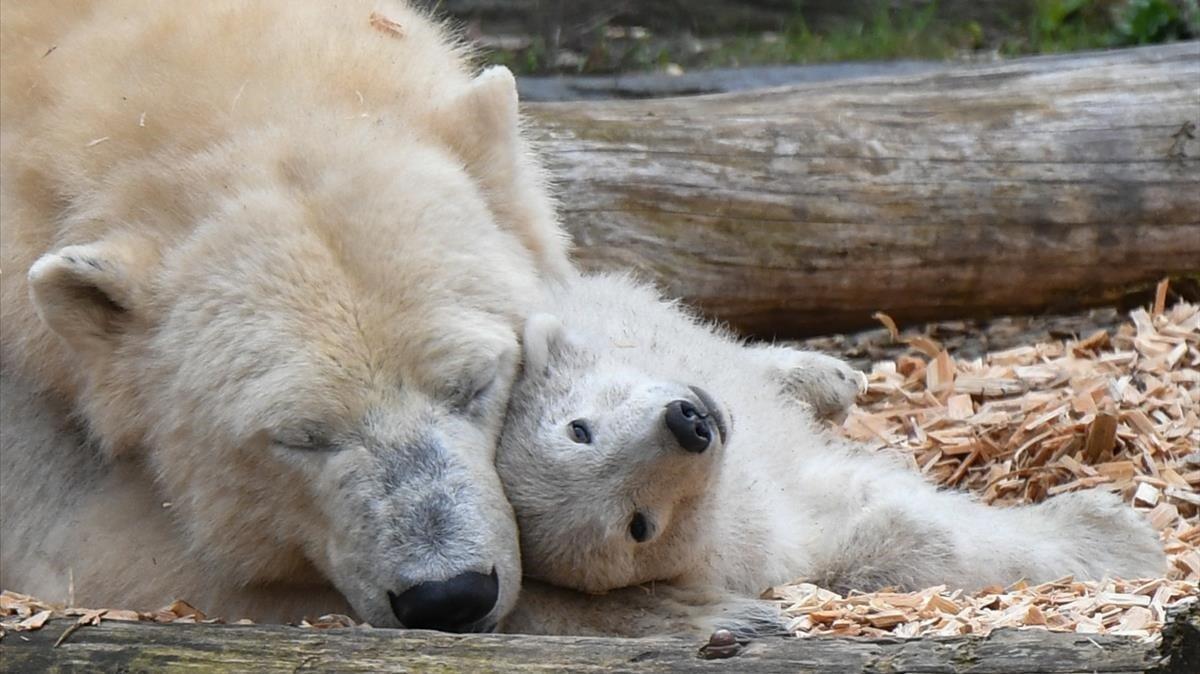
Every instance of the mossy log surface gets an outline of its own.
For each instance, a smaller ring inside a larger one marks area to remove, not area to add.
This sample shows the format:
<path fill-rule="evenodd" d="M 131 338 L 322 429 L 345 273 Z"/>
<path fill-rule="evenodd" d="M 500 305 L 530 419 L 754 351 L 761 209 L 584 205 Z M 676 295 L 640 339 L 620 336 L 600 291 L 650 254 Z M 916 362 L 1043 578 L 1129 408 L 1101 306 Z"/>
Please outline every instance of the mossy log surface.
<path fill-rule="evenodd" d="M 109 622 L 76 630 L 58 647 L 53 646 L 71 621 L 58 620 L 35 632 L 8 634 L 0 643 L 0 663 L 6 672 L 102 671 L 106 672 L 213 671 L 296 672 L 490 672 L 494 671 L 719 672 L 964 672 L 987 674 L 1038 672 L 1183 672 L 1194 663 L 1200 640 L 1194 626 L 1171 637 L 1161 647 L 1125 637 L 1003 630 L 988 636 L 909 640 L 889 639 L 766 639 L 751 643 L 730 659 L 706 660 L 698 655 L 700 643 L 684 639 L 624 639 L 498 635 L 457 635 L 377 629 L 314 630 L 280 626 L 169 625 Z"/>
<path fill-rule="evenodd" d="M 963 66 L 913 76 L 836 81 L 713 96 L 651 100 L 528 104 L 531 129 L 559 184 L 564 222 L 577 243 L 577 260 L 588 269 L 637 269 L 669 291 L 745 331 L 761 335 L 795 336 L 844 331 L 873 324 L 871 313 L 881 310 L 906 323 L 1103 305 L 1166 276 L 1200 279 L 1200 41 L 1171 45 Z"/>

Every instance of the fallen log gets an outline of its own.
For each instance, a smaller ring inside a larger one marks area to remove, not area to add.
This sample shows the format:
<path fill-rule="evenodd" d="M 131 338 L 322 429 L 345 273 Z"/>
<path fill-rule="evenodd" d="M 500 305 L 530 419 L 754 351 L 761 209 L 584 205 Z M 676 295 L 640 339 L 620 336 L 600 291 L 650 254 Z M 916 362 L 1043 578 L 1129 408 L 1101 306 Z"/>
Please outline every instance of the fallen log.
<path fill-rule="evenodd" d="M 658 98 L 722 93 L 818 82 L 882 76 L 893 77 L 936 72 L 952 68 L 953 64 L 937 61 L 897 61 L 845 62 L 822 64 L 759 66 L 697 70 L 675 75 L 660 72 L 644 73 L 638 72 L 603 75 L 541 76 L 523 76 L 517 82 L 522 101 L 560 101 Z"/>
<path fill-rule="evenodd" d="M 652 100 L 529 104 L 532 130 L 559 184 L 564 221 L 577 242 L 577 259 L 588 269 L 634 269 L 709 313 L 751 334 L 793 336 L 845 331 L 873 324 L 871 313 L 882 310 L 904 323 L 1100 306 L 1167 276 L 1200 278 L 1200 41 L 1163 46 L 972 65 L 905 77 L 862 79 L 705 97 Z"/>
<path fill-rule="evenodd" d="M 455 635 L 443 633 L 362 628 L 318 630 L 280 626 L 163 625 L 106 621 L 99 625 L 79 628 L 62 638 L 76 621 L 55 621 L 37 631 L 7 634 L 0 642 L 0 658 L 5 672 L 100 671 L 110 672 L 172 671 L 337 672 L 423 671 L 454 672 L 517 671 L 613 671 L 636 672 L 687 671 L 792 672 L 883 672 L 926 671 L 995 674 L 1037 671 L 1073 672 L 1184 672 L 1195 663 L 1199 638 L 1194 625 L 1167 637 L 1161 646 L 1130 637 L 1002 630 L 989 636 L 917 639 L 779 638 L 754 641 L 727 660 L 715 663 L 700 657 L 700 642 L 677 638 L 620 639 L 584 637 L 538 637 L 507 635 Z"/>

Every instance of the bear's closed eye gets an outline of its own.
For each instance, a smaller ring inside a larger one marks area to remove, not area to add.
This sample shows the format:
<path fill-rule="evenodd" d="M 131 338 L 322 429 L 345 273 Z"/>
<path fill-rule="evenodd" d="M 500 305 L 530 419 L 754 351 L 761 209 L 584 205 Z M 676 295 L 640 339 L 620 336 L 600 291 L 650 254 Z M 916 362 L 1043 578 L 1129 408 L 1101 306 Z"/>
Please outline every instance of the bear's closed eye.
<path fill-rule="evenodd" d="M 282 429 L 278 429 L 270 434 L 270 439 L 273 444 L 290 449 L 313 451 L 332 451 L 336 448 L 330 439 L 328 430 L 318 423 L 301 423 Z"/>

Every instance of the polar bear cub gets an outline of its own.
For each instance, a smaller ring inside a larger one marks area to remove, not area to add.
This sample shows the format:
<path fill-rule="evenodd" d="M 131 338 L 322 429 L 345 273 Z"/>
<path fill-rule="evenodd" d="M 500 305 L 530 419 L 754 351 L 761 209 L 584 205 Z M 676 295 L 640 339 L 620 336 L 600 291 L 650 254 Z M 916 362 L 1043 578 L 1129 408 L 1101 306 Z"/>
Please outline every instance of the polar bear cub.
<path fill-rule="evenodd" d="M 836 359 L 779 347 L 745 345 L 625 276 L 585 276 L 551 291 L 552 312 L 532 316 L 524 332 L 524 370 L 512 394 L 497 459 L 500 475 L 517 514 L 525 576 L 557 586 L 596 594 L 653 582 L 656 588 L 713 589 L 751 598 L 772 585 L 805 578 L 835 589 L 919 588 L 942 583 L 969 588 L 1024 579 L 1039 581 L 1068 574 L 1094 578 L 1104 575 L 1151 576 L 1162 574 L 1165 558 L 1153 530 L 1114 495 L 1097 491 L 1067 494 L 1035 506 L 1000 508 L 984 506 L 966 494 L 942 491 L 890 458 L 866 451 L 823 430 L 813 413 L 835 416 L 851 404 L 859 382 L 853 371 Z"/>

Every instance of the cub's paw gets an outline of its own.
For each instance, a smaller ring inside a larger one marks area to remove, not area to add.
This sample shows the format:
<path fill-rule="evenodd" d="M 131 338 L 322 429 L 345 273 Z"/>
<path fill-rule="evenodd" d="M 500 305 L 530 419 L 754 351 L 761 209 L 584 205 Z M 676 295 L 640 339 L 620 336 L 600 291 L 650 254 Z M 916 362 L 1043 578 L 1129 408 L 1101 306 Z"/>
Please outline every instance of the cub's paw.
<path fill-rule="evenodd" d="M 674 586 L 666 583 L 617 589 L 601 595 L 591 595 L 526 579 L 515 608 L 502 622 L 500 630 L 511 633 L 639 637 L 652 636 L 681 636 L 706 638 L 718 629 L 728 629 L 740 640 L 787 633 L 787 621 L 777 603 L 749 598 L 718 590 Z"/>
<path fill-rule="evenodd" d="M 866 391 L 867 377 L 840 359 L 822 354 L 783 347 L 770 347 L 773 362 L 772 377 L 780 386 L 783 395 L 811 406 L 818 417 L 838 421 L 842 421 L 859 394 Z"/>
<path fill-rule="evenodd" d="M 722 602 L 711 605 L 709 613 L 698 621 L 702 631 L 712 632 L 720 629 L 729 630 L 740 641 L 773 636 L 787 636 L 792 634 L 788 626 L 790 621 L 783 613 L 778 603 L 764 600 L 741 599 Z"/>
<path fill-rule="evenodd" d="M 655 584 L 654 595 L 658 604 L 654 612 L 672 617 L 657 631 L 661 633 L 673 633 L 679 635 L 708 636 L 716 630 L 729 630 L 740 641 L 771 636 L 779 636 L 792 634 L 788 628 L 789 620 L 783 613 L 781 605 L 777 602 L 747 597 L 722 590 L 663 584 Z"/>
<path fill-rule="evenodd" d="M 1075 555 L 1090 577 L 1099 578 L 1108 575 L 1130 578 L 1160 577 L 1166 570 L 1165 554 L 1159 537 L 1146 519 L 1115 494 L 1099 489 L 1093 489 L 1059 495 L 1044 502 L 1037 507 L 1045 516 L 1052 519 L 1060 539 Z"/>

